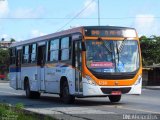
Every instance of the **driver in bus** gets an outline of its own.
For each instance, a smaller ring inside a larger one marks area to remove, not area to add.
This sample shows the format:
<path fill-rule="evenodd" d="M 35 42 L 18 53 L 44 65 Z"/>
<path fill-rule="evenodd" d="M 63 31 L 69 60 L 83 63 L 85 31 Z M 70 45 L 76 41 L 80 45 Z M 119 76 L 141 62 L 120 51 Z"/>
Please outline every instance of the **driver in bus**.
<path fill-rule="evenodd" d="M 107 56 L 104 50 L 102 48 L 98 50 L 97 49 L 97 53 L 96 51 L 94 55 L 94 60 L 97 61 L 101 61 L 99 62 L 106 61 L 107 57 Z"/>

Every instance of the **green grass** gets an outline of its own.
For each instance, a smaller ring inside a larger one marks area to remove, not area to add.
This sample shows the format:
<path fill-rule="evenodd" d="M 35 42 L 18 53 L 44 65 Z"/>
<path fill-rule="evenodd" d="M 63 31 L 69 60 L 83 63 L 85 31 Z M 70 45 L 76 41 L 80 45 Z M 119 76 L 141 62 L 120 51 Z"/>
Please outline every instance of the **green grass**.
<path fill-rule="evenodd" d="M 0 119 L 5 120 L 55 120 L 54 118 L 47 116 L 46 116 L 39 114 L 30 112 L 23 110 L 24 106 L 22 103 L 19 103 L 14 106 L 8 105 L 9 104 L 4 104 L 0 103 Z"/>

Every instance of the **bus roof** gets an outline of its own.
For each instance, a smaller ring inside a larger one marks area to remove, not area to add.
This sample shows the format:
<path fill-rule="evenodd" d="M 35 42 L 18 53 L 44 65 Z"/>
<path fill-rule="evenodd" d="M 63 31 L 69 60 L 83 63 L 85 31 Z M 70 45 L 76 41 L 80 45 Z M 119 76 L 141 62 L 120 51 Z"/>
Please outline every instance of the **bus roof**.
<path fill-rule="evenodd" d="M 13 45 L 12 43 L 10 47 L 14 47 L 23 45 L 31 43 L 43 41 L 49 39 L 56 37 L 62 36 L 65 35 L 73 33 L 81 32 L 81 28 L 83 27 L 78 27 L 74 28 L 62 31 L 53 33 L 46 35 L 34 38 L 22 41 L 14 43 Z"/>
<path fill-rule="evenodd" d="M 11 44 L 10 48 L 11 46 L 11 48 L 14 47 L 23 45 L 31 43 L 39 42 L 42 41 L 56 37 L 63 36 L 74 33 L 82 33 L 82 30 L 85 29 L 135 29 L 133 28 L 125 27 L 111 26 L 83 26 L 74 28 L 66 30 L 65 30 L 58 32 L 53 33 L 46 35 L 30 39 L 18 42 Z"/>
<path fill-rule="evenodd" d="M 125 27 L 115 26 L 83 26 L 84 29 L 135 29 L 130 27 Z"/>

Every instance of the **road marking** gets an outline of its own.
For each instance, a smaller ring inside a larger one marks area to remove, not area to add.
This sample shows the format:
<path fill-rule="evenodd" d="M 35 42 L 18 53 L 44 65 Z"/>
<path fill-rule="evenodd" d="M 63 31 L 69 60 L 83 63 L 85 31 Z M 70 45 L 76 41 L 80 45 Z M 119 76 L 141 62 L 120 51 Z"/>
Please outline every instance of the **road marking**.
<path fill-rule="evenodd" d="M 12 94 L 13 96 L 13 94 L 16 95 L 24 95 L 22 94 L 16 93 L 3 91 L 0 91 L 2 93 Z"/>
<path fill-rule="evenodd" d="M 145 112 L 155 114 L 160 114 L 160 112 L 156 112 L 147 110 L 139 109 L 126 107 L 120 106 L 105 106 L 108 107 L 120 109 L 130 110 L 134 111 Z"/>

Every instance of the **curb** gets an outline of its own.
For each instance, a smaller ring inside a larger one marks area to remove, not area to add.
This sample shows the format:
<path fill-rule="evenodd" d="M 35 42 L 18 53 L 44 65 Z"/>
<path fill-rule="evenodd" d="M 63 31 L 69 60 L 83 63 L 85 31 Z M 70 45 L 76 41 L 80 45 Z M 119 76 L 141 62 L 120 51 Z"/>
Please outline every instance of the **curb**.
<path fill-rule="evenodd" d="M 147 89 L 156 90 L 160 90 L 160 86 L 146 86 L 143 88 Z"/>
<path fill-rule="evenodd" d="M 9 80 L 0 80 L 0 83 L 9 83 Z"/>

